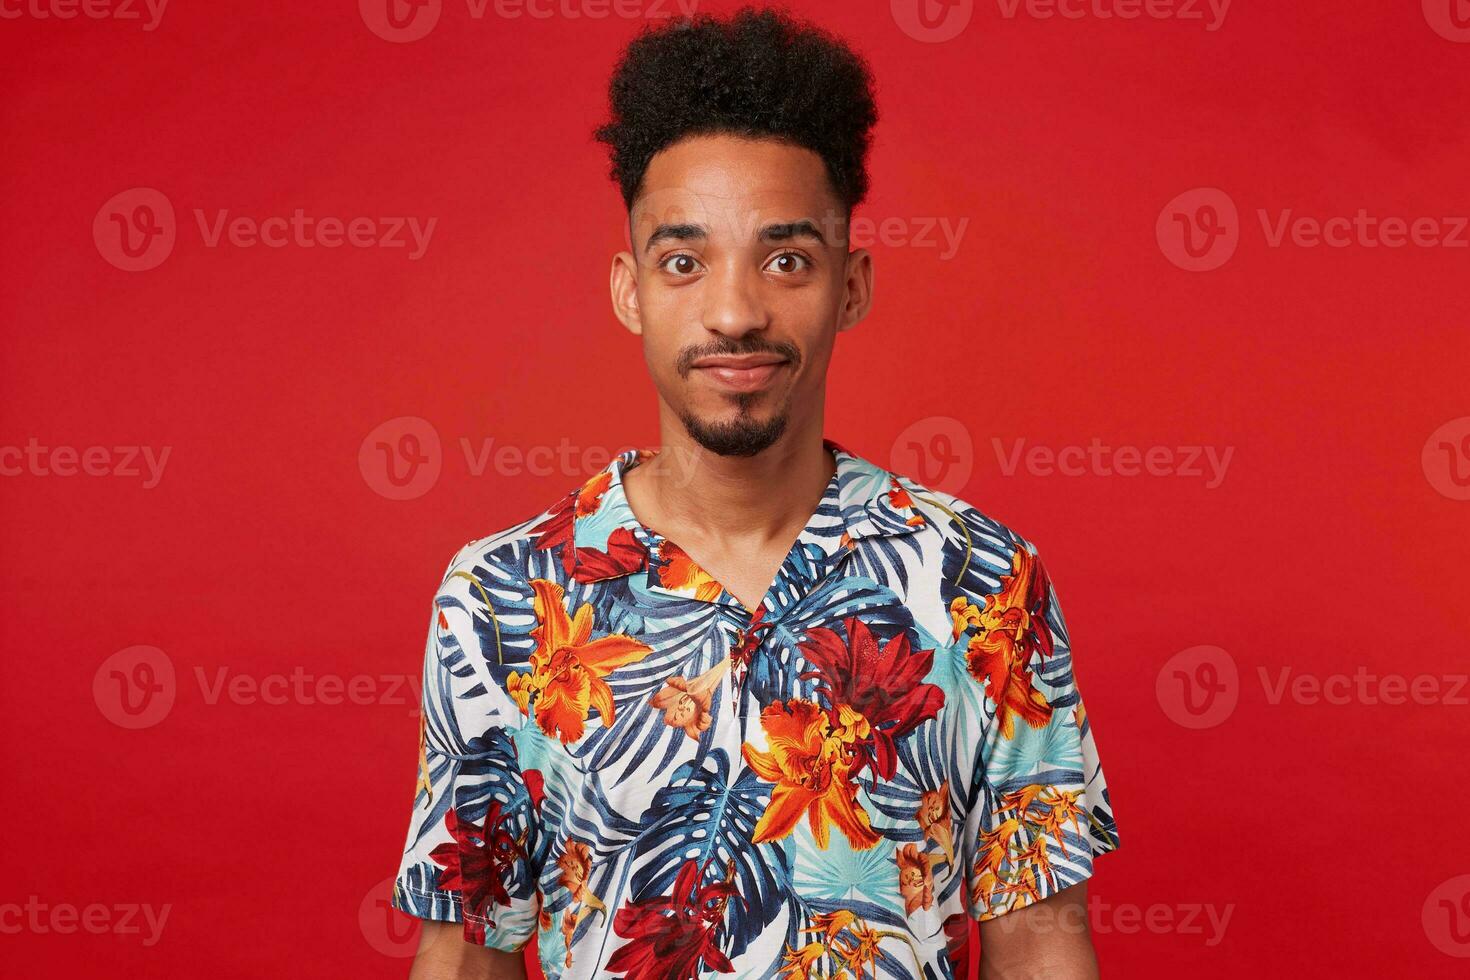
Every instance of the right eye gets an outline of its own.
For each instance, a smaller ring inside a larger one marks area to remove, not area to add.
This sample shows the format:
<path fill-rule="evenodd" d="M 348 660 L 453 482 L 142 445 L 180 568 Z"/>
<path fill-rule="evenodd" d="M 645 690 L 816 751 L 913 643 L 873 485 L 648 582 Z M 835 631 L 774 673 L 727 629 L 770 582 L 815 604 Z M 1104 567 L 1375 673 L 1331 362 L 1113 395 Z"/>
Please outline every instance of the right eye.
<path fill-rule="evenodd" d="M 660 261 L 660 268 L 679 276 L 686 276 L 691 275 L 698 271 L 699 264 L 694 257 L 686 253 L 675 253 Z"/>

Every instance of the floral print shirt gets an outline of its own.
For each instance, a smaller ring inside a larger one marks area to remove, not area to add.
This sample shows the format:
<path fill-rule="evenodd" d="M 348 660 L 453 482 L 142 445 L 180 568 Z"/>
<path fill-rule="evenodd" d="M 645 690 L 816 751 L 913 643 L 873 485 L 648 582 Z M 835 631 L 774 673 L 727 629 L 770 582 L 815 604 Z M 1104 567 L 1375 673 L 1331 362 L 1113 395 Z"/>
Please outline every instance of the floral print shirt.
<path fill-rule="evenodd" d="M 462 922 L 468 942 L 516 950 L 535 936 L 547 978 L 918 978 L 963 976 L 968 917 L 983 920 L 1029 905 L 1090 876 L 1094 857 L 1119 843 L 1058 600 L 1034 546 L 965 502 L 893 474 L 825 439 L 837 466 L 820 504 L 753 613 L 671 541 L 637 521 L 624 495 L 621 476 L 655 451 L 630 449 L 542 514 L 458 551 L 433 602 L 425 659 L 418 782 L 393 905 L 421 919 Z"/>

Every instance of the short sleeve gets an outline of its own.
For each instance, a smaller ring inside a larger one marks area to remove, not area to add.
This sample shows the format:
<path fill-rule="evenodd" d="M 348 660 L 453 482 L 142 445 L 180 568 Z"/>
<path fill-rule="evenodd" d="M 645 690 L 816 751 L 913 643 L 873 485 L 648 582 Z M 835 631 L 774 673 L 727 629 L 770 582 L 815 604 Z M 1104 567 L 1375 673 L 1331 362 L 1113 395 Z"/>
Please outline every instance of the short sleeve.
<path fill-rule="evenodd" d="M 1009 575 L 1003 576 L 999 592 L 987 599 L 981 628 L 970 641 L 970 667 L 985 684 L 988 716 L 977 761 L 980 801 L 967 816 L 965 839 L 969 912 L 980 922 L 1031 905 L 1093 875 L 1094 858 L 1119 846 L 1108 794 L 1091 727 L 1078 689 L 1069 637 L 1054 588 L 1034 547 L 1017 537 Z"/>
<path fill-rule="evenodd" d="M 394 888 L 392 907 L 422 919 L 463 923 L 465 941 L 505 951 L 520 950 L 536 930 L 539 908 L 535 887 L 543 838 L 537 810 L 519 764 L 512 735 L 503 726 L 505 694 L 491 682 L 476 623 L 493 629 L 489 602 L 474 572 L 471 545 L 457 553 L 433 602 L 424 659 L 417 773 L 408 833 Z"/>

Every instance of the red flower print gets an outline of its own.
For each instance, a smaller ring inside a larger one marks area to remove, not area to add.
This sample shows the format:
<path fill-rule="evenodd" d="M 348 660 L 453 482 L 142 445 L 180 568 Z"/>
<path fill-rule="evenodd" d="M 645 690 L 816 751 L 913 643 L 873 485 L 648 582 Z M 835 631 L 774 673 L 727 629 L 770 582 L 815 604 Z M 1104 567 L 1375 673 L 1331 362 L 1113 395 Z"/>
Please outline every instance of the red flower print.
<path fill-rule="evenodd" d="M 523 856 L 524 835 L 518 840 L 502 824 L 502 804 L 494 800 L 488 810 L 483 829 L 471 821 L 461 819 L 456 809 L 450 807 L 445 816 L 445 825 L 453 840 L 439 845 L 430 852 L 430 858 L 445 869 L 438 880 L 440 890 L 455 890 L 460 893 L 462 910 L 468 915 L 482 918 L 494 925 L 492 913 L 494 906 L 511 904 L 505 881 L 516 861 Z"/>
<path fill-rule="evenodd" d="M 854 616 L 845 620 L 846 642 L 833 630 L 820 626 L 809 631 L 800 648 L 815 669 L 801 675 L 801 679 L 820 679 L 817 693 L 826 699 L 832 726 L 851 747 L 855 758 L 850 772 L 855 778 L 867 764 L 879 778 L 891 779 L 896 771 L 895 741 L 935 716 L 944 703 L 944 692 L 936 685 L 922 681 L 932 667 L 933 650 L 912 650 L 906 633 L 900 633 L 881 648 L 868 627 Z"/>
<path fill-rule="evenodd" d="M 726 973 L 734 971 L 731 962 L 715 944 L 715 932 L 723 919 L 725 907 L 734 890 L 733 880 L 701 884 L 699 864 L 693 859 L 684 862 L 674 884 L 672 894 L 629 902 L 615 914 L 613 931 L 629 941 L 617 950 L 607 962 L 606 972 L 625 975 L 625 980 L 695 980 L 703 969 Z"/>

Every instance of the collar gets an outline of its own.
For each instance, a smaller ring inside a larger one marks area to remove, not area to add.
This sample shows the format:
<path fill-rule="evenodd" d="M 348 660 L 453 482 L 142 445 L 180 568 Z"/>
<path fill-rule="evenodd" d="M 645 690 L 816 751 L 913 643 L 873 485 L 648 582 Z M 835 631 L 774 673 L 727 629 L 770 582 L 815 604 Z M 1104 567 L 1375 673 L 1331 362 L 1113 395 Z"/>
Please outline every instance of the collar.
<path fill-rule="evenodd" d="M 649 553 L 666 539 L 637 520 L 628 503 L 623 484 L 624 472 L 658 453 L 651 449 L 629 449 L 616 456 L 606 467 L 569 495 L 574 516 L 572 540 L 573 553 L 567 567 L 576 580 L 586 582 L 618 577 L 650 566 Z M 823 438 L 823 447 L 832 453 L 837 467 L 813 516 L 799 538 L 817 543 L 829 554 L 865 538 L 905 535 L 926 524 L 896 475 L 855 454 L 833 440 Z M 636 543 L 640 553 L 629 560 L 629 547 Z"/>

